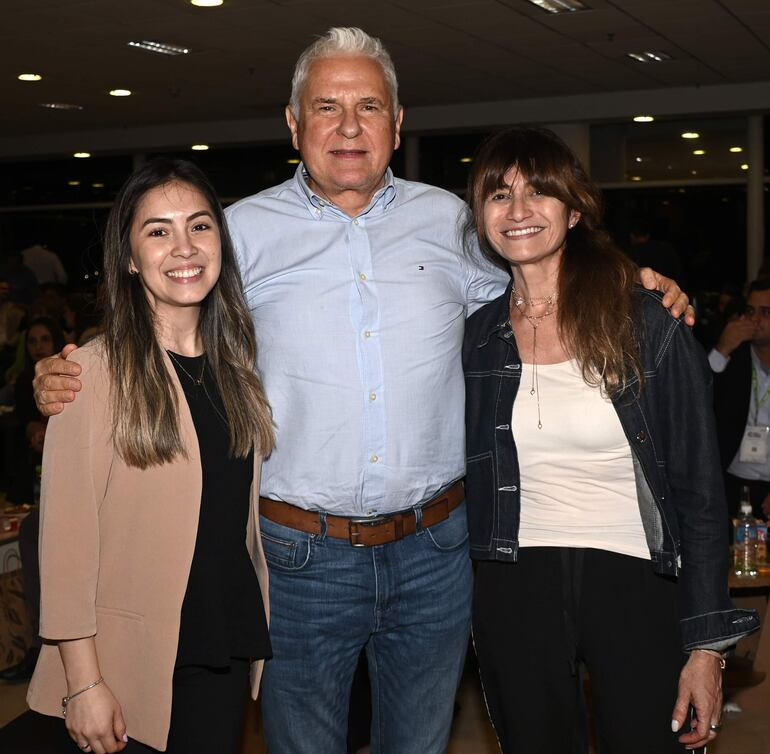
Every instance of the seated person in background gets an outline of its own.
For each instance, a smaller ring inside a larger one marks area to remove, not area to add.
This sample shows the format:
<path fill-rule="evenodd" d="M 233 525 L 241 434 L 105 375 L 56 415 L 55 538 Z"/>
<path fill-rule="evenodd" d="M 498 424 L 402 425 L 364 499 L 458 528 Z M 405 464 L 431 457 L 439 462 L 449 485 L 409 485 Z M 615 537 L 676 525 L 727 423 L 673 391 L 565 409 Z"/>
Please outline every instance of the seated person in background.
<path fill-rule="evenodd" d="M 770 280 L 754 280 L 750 286 L 747 302 L 742 316 L 727 323 L 715 347 L 709 354 L 709 363 L 715 375 L 714 396 L 720 451 L 730 515 L 737 515 L 741 485 L 749 486 L 754 515 L 763 518 L 770 518 L 770 366 Z"/>
<path fill-rule="evenodd" d="M 637 217 L 633 224 L 629 235 L 630 247 L 628 251 L 630 257 L 641 267 L 650 266 L 666 276 L 680 281 L 684 279 L 683 269 L 678 252 L 671 243 L 652 238 L 650 224 L 644 219 Z"/>
<path fill-rule="evenodd" d="M 12 474 L 8 492 L 9 501 L 20 503 L 33 503 L 33 486 L 36 466 L 40 463 L 47 419 L 40 414 L 35 404 L 32 387 L 35 364 L 41 359 L 52 355 L 60 350 L 64 344 L 64 337 L 58 325 L 53 319 L 46 317 L 38 317 L 29 321 L 25 336 L 26 349 L 24 368 L 14 383 L 14 409 L 17 425 L 12 453 L 14 457 L 10 470 Z"/>

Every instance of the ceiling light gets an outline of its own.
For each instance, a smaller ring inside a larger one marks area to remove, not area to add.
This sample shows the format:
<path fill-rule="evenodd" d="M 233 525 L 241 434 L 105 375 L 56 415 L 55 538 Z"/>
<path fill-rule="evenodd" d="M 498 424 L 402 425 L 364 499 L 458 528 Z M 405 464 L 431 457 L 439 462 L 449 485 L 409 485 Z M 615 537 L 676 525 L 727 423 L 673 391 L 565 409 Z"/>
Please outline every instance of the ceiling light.
<path fill-rule="evenodd" d="M 700 134 L 697 132 L 684 132 L 681 134 L 681 138 L 686 139 L 696 139 L 700 137 Z"/>
<path fill-rule="evenodd" d="M 190 147 L 194 151 L 206 151 L 210 149 L 209 145 L 205 144 L 195 144 Z"/>
<path fill-rule="evenodd" d="M 633 122 L 644 123 L 654 122 L 654 117 L 650 115 L 638 115 L 633 118 Z"/>
<path fill-rule="evenodd" d="M 106 187 L 104 186 L 106 185 L 102 182 L 95 182 L 91 184 L 93 188 L 97 189 Z"/>
<path fill-rule="evenodd" d="M 223 5 L 223 0 L 190 0 L 191 4 L 198 7 L 217 7 Z"/>
<path fill-rule="evenodd" d="M 635 160 L 635 162 L 639 163 L 643 162 L 643 158 L 641 157 L 636 157 Z"/>
<path fill-rule="evenodd" d="M 74 159 L 75 158 L 83 159 L 92 157 L 91 156 L 91 152 L 82 151 L 80 152 L 75 152 L 73 155 Z"/>
<path fill-rule="evenodd" d="M 460 160 L 461 163 L 470 163 L 472 162 L 472 158 L 470 157 L 464 157 L 460 158 Z"/>
<path fill-rule="evenodd" d="M 734 146 L 729 148 L 729 152 L 734 153 L 739 153 L 743 152 L 743 148 L 739 146 Z"/>
<path fill-rule="evenodd" d="M 699 156 L 704 155 L 706 154 L 705 150 L 701 149 L 695 149 L 697 150 L 693 150 L 692 154 L 695 155 Z"/>
<path fill-rule="evenodd" d="M 694 176 L 697 175 L 697 170 L 691 170 L 691 174 Z"/>
<path fill-rule="evenodd" d="M 35 73 L 23 73 L 18 75 L 18 80 L 28 82 L 36 82 L 42 80 L 42 75 Z"/>
<path fill-rule="evenodd" d="M 287 159 L 287 164 L 293 165 L 297 165 L 300 164 L 300 159 L 294 158 L 291 158 Z"/>
<path fill-rule="evenodd" d="M 748 170 L 749 168 L 749 164 L 745 163 L 740 165 L 741 170 Z"/>
<path fill-rule="evenodd" d="M 589 10 L 589 7 L 579 0 L 528 0 L 529 2 L 550 13 L 562 13 Z"/>
<path fill-rule="evenodd" d="M 80 186 L 80 181 L 78 180 L 69 180 L 67 183 L 68 186 L 75 187 Z"/>
<path fill-rule="evenodd" d="M 631 176 L 631 180 L 634 181 L 640 181 L 643 179 L 639 176 Z"/>
<path fill-rule="evenodd" d="M 672 59 L 671 56 L 664 52 L 660 51 L 643 51 L 641 52 L 632 52 L 626 53 L 628 57 L 642 63 L 657 62 L 661 62 Z"/>
<path fill-rule="evenodd" d="M 126 97 L 131 96 L 132 93 L 131 90 L 125 89 L 113 89 L 109 91 L 109 95 L 116 97 Z"/>
<path fill-rule="evenodd" d="M 168 43 L 164 43 L 148 40 L 140 41 L 129 41 L 128 46 L 156 53 L 175 56 L 176 55 L 189 54 L 191 49 Z"/>
<path fill-rule="evenodd" d="M 44 108 L 56 110 L 82 110 L 83 106 L 78 105 L 69 103 L 53 102 L 51 103 L 40 103 L 39 106 Z"/>

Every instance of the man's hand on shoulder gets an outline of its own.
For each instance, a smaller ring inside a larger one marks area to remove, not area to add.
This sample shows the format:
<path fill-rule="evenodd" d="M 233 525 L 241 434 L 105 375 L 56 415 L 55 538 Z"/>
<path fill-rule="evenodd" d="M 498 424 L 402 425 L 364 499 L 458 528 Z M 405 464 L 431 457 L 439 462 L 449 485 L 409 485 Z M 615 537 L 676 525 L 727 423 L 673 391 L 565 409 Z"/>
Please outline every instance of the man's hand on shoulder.
<path fill-rule="evenodd" d="M 664 294 L 662 302 L 664 307 L 671 310 L 671 314 L 676 318 L 684 314 L 686 324 L 692 327 L 695 323 L 695 309 L 689 305 L 689 298 L 681 289 L 675 281 L 660 274 L 648 267 L 641 267 L 638 273 L 638 280 L 647 290 L 657 290 Z"/>
<path fill-rule="evenodd" d="M 45 416 L 51 416 L 62 412 L 66 403 L 74 401 L 77 393 L 82 387 L 81 381 L 77 378 L 81 372 L 81 366 L 75 362 L 68 361 L 67 357 L 78 347 L 74 344 L 67 344 L 59 354 L 42 359 L 35 364 L 35 377 L 33 381 L 34 397 L 39 411 Z"/>
<path fill-rule="evenodd" d="M 729 358 L 735 349 L 744 343 L 751 340 L 754 336 L 755 329 L 753 323 L 748 319 L 741 317 L 727 323 L 724 328 L 715 347 L 724 357 Z"/>

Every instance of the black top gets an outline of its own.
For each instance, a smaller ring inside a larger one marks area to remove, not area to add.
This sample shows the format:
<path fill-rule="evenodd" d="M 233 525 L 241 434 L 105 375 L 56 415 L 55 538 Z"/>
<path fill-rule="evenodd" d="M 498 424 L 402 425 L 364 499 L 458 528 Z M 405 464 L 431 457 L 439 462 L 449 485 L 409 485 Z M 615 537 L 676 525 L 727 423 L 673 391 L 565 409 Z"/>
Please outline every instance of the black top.
<path fill-rule="evenodd" d="M 250 505 L 250 491 L 253 475 L 253 453 L 244 459 L 231 457 L 229 433 L 224 407 L 212 373 L 204 361 L 205 356 L 185 357 L 174 353 L 170 355 L 188 402 L 199 443 L 202 471 L 202 493 L 197 538 L 182 610 L 179 643 L 176 665 L 202 665 L 210 667 L 229 667 L 231 657 L 258 659 L 272 656 L 261 592 L 246 545 L 246 531 Z"/>

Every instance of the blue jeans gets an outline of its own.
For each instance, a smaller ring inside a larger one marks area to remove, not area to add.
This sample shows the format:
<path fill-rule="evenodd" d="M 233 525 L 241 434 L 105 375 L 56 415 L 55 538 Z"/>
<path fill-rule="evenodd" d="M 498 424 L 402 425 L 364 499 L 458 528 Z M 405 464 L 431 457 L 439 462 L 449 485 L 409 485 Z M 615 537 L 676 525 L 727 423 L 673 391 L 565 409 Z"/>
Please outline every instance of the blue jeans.
<path fill-rule="evenodd" d="M 443 754 L 448 744 L 455 695 L 462 669 L 470 628 L 472 576 L 468 550 L 465 504 L 461 505 L 443 522 L 393 543 L 371 548 L 354 548 L 346 541 L 300 532 L 261 518 L 263 544 L 270 571 L 270 625 L 273 659 L 266 663 L 261 694 L 266 737 L 270 754 L 345 754 L 350 689 L 359 653 L 366 648 L 372 691 L 372 728 L 371 747 L 373 754 Z"/>

